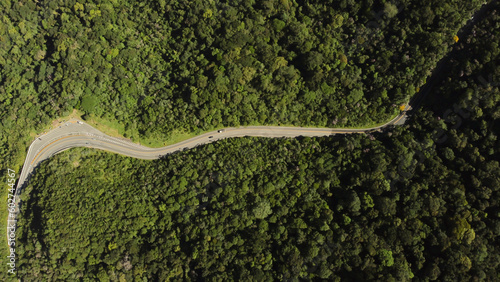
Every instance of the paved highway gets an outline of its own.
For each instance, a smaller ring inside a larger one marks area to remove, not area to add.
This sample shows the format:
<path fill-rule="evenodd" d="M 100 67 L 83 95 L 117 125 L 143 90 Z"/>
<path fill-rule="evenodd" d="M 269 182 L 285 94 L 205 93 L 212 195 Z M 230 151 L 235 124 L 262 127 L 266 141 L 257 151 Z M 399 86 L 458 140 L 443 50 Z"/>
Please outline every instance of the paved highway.
<path fill-rule="evenodd" d="M 18 182 L 16 189 L 16 195 L 19 195 L 22 187 L 35 167 L 41 162 L 62 151 L 75 147 L 87 147 L 105 150 L 131 157 L 142 159 L 157 159 L 161 157 L 175 152 L 227 138 L 250 136 L 275 138 L 284 137 L 290 137 L 307 136 L 312 137 L 327 136 L 337 134 L 361 133 L 379 129 L 386 126 L 403 124 L 406 117 L 406 111 L 412 107 L 408 107 L 405 111 L 401 112 L 397 117 L 385 124 L 377 127 L 362 129 L 289 127 L 271 126 L 253 126 L 234 128 L 227 128 L 206 133 L 178 143 L 173 145 L 160 148 L 151 148 L 139 145 L 128 140 L 108 136 L 89 125 L 83 122 L 76 120 L 72 120 L 57 128 L 45 133 L 33 141 L 29 148 Z"/>
<path fill-rule="evenodd" d="M 30 146 L 15 190 L 15 211 L 7 218 L 7 226 L 15 228 L 20 208 L 20 193 L 32 172 L 41 162 L 62 151 L 76 147 L 86 147 L 100 149 L 140 159 L 156 159 L 172 153 L 227 138 L 251 136 L 275 138 L 284 137 L 296 137 L 300 136 L 317 137 L 338 134 L 362 133 L 380 129 L 387 126 L 404 124 L 406 117 L 407 111 L 411 110 L 411 106 L 406 106 L 404 111 L 387 123 L 377 127 L 362 129 L 290 127 L 272 126 L 253 126 L 221 129 L 199 135 L 190 139 L 169 146 L 158 148 L 150 148 L 136 144 L 126 139 L 111 137 L 101 132 L 89 125 L 79 120 L 71 120 L 56 128 L 37 137 Z M 9 230 L 6 237 L 9 243 Z"/>

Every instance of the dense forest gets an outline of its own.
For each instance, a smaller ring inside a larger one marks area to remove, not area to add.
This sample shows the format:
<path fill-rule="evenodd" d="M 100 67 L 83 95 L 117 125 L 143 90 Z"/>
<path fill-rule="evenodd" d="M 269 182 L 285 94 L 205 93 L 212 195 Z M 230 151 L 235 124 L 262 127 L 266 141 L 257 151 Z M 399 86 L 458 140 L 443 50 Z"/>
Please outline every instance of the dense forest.
<path fill-rule="evenodd" d="M 135 140 L 170 140 L 175 132 L 198 132 L 226 126 L 261 124 L 343 127 L 348 126 L 366 126 L 384 121 L 397 113 L 398 105 L 417 92 L 435 65 L 450 49 L 456 33 L 480 6 L 484 0 L 459 1 L 373 0 L 356 1 L 348 0 L 312 1 L 281 0 L 255 1 L 198 1 L 175 0 L 145 1 L 58 0 L 16 1 L 0 0 L 0 159 L 0 170 L 14 169 L 19 174 L 28 147 L 35 135 L 45 131 L 54 119 L 66 116 L 77 109 L 83 112 L 85 119 L 107 122 L 124 130 L 120 133 Z M 6 218 L 6 209 L 0 209 L 0 217 Z M 2 173 L 0 181 L 5 184 L 6 178 Z M 0 251 L 5 250 L 2 242 Z"/>
<path fill-rule="evenodd" d="M 361 125 L 384 121 L 397 110 L 396 104 L 407 101 L 425 81 L 430 70 L 449 49 L 454 35 L 483 0 L 434 2 L 428 1 L 306 1 L 154 1 L 150 3 L 118 1 L 89 1 L 84 4 L 74 0 L 56 1 L 1 1 L 2 13 L 0 63 L 4 66 L 0 91 L 5 117 L 15 113 L 17 120 L 45 124 L 52 118 L 65 115 L 76 107 L 87 114 L 118 121 L 131 130 L 146 136 L 157 134 L 168 135 L 174 129 L 195 130 L 255 123 L 280 123 L 327 126 Z"/>
<path fill-rule="evenodd" d="M 457 31 L 480 5 L 483 0 L 441 2 L 401 0 L 393 3 L 384 1 L 230 1 L 154 1 L 150 3 L 118 1 L 88 1 L 84 4 L 73 0 L 20 2 L 3 0 L 0 4 L 2 23 L 0 27 L 0 62 L 2 66 L 0 81 L 1 121 L 6 132 L 17 126 L 32 128 L 44 125 L 54 118 L 67 115 L 74 108 L 84 111 L 87 117 L 95 116 L 124 123 L 128 134 L 136 133 L 146 137 L 168 137 L 174 129 L 192 131 L 247 124 L 293 124 L 327 126 L 352 126 L 384 121 L 397 112 L 397 105 L 408 100 L 424 82 L 431 69 L 448 50 Z"/>
<path fill-rule="evenodd" d="M 171 140 L 176 132 L 197 132 L 228 126 L 259 124 L 343 127 L 348 126 L 365 126 L 384 121 L 397 113 L 398 106 L 419 90 L 435 65 L 450 49 L 455 42 L 455 34 L 481 5 L 483 0 L 462 1 L 454 0 L 440 2 L 408 0 L 322 1 L 273 0 L 265 1 L 205 1 L 165 0 L 145 2 L 115 0 L 109 1 L 43 0 L 14 1 L 0 0 L 0 144 L 1 172 L 11 168 L 19 174 L 29 145 L 36 135 L 47 130 L 53 120 L 67 115 L 77 109 L 84 114 L 83 118 L 108 123 L 121 130 L 119 134 L 151 144 L 160 140 Z M 6 253 L 5 237 L 0 235 L 0 252 Z M 7 218 L 6 209 L 0 208 L 0 218 Z M 0 182 L 6 183 L 6 173 L 1 173 Z M 7 198 L 7 190 L 2 190 L 2 198 Z M 1 219 L 0 226 L 5 231 L 5 222 Z"/>
<path fill-rule="evenodd" d="M 19 232 L 19 277 L 23 280 L 191 280 L 234 280 L 243 281 L 321 279 L 351 281 L 377 280 L 382 281 L 495 281 L 500 279 L 500 207 L 500 143 L 498 136 L 500 129 L 500 54 L 498 46 L 500 16 L 497 3 L 484 20 L 477 22 L 468 36 L 460 39 L 445 67 L 443 77 L 427 97 L 422 108 L 416 112 L 406 126 L 386 129 L 385 132 L 331 137 L 287 139 L 239 138 L 226 140 L 167 156 L 159 161 L 142 161 L 88 149 L 73 149 L 56 156 L 39 167 L 23 195 L 24 202 Z M 312 89 L 307 76 L 301 76 L 305 83 L 299 89 Z M 172 11 L 160 0 L 158 11 Z M 392 85 L 408 83 L 408 77 Z M 424 15 L 438 13 L 439 9 L 433 9 Z M 385 71 L 384 82 L 392 73 Z M 265 9 L 272 15 L 273 5 Z M 448 12 L 450 20 L 458 15 Z M 413 18 L 422 20 L 417 13 Z"/>

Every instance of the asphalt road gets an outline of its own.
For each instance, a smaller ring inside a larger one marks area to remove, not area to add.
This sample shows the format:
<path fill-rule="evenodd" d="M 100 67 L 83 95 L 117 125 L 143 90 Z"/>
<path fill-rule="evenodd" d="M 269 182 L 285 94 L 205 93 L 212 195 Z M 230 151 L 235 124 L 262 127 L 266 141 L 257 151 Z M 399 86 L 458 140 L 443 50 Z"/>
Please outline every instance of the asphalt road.
<path fill-rule="evenodd" d="M 19 195 L 20 191 L 28 177 L 39 163 L 62 151 L 75 147 L 87 147 L 105 150 L 131 157 L 142 159 L 157 159 L 161 157 L 181 150 L 188 149 L 201 145 L 227 138 L 251 136 L 272 138 L 305 136 L 312 137 L 327 136 L 337 134 L 362 133 L 379 129 L 391 125 L 399 125 L 404 123 L 406 115 L 406 111 L 402 111 L 397 117 L 385 124 L 377 127 L 363 129 L 327 128 L 290 127 L 270 126 L 253 126 L 234 128 L 227 128 L 206 133 L 178 143 L 164 147 L 158 148 L 151 148 L 139 145 L 127 140 L 108 136 L 89 125 L 77 120 L 72 120 L 57 128 L 45 133 L 33 141 L 29 148 L 22 171 L 21 172 L 16 189 L 16 195 Z"/>

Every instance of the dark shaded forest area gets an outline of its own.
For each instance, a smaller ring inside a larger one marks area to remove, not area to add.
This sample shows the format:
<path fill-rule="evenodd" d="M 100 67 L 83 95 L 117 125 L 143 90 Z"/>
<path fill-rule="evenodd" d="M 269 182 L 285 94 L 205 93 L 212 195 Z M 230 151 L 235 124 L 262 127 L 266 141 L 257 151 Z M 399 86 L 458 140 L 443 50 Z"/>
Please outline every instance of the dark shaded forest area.
<path fill-rule="evenodd" d="M 446 65 L 444 79 L 435 86 L 422 107 L 404 127 L 389 128 L 385 132 L 323 138 L 275 139 L 255 138 L 240 138 L 225 140 L 172 155 L 157 161 L 142 161 L 87 149 L 71 149 L 42 164 L 23 195 L 23 217 L 19 225 L 19 277 L 24 280 L 124 279 L 129 280 L 272 280 L 327 279 L 333 281 L 360 281 L 369 280 L 392 281 L 492 281 L 499 280 L 500 251 L 498 237 L 500 233 L 500 144 L 497 136 L 500 131 L 500 61 L 498 43 L 500 36 L 498 4 L 483 21 L 476 23 L 471 34 L 454 45 L 456 52 Z M 397 83 L 409 83 L 407 78 Z"/>

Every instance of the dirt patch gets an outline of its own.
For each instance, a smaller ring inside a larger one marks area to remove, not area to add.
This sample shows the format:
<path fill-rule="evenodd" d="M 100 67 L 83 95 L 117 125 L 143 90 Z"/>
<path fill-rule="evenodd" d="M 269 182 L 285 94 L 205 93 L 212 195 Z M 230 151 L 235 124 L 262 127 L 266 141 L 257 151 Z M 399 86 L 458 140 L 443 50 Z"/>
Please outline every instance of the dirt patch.
<path fill-rule="evenodd" d="M 63 124 L 70 120 L 81 120 L 81 113 L 77 112 L 79 111 L 75 109 L 73 109 L 72 113 L 67 116 L 56 119 L 51 122 L 51 129 L 61 126 L 65 125 Z"/>
<path fill-rule="evenodd" d="M 51 124 L 53 128 L 58 127 L 61 123 L 61 121 L 59 120 L 55 120 L 51 122 L 53 123 Z"/>

